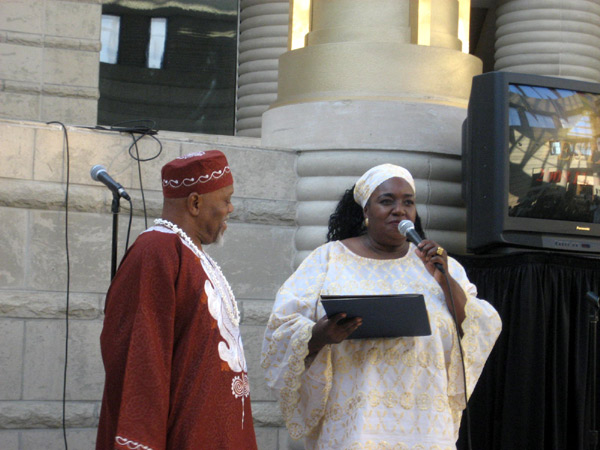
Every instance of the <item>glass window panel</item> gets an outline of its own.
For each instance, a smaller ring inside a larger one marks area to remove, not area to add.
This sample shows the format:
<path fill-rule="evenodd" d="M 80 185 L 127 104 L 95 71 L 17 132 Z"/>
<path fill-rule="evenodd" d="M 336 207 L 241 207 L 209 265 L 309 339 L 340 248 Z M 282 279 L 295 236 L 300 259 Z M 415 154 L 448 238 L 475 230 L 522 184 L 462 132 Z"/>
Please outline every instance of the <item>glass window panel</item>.
<path fill-rule="evenodd" d="M 150 25 L 150 38 L 148 50 L 148 67 L 158 69 L 162 68 L 165 45 L 166 40 L 167 20 L 166 18 L 152 18 Z"/>
<path fill-rule="evenodd" d="M 101 43 L 100 62 L 104 63 L 113 64 L 117 64 L 120 27 L 120 17 L 115 15 L 109 15 L 103 14 L 101 21 Z"/>

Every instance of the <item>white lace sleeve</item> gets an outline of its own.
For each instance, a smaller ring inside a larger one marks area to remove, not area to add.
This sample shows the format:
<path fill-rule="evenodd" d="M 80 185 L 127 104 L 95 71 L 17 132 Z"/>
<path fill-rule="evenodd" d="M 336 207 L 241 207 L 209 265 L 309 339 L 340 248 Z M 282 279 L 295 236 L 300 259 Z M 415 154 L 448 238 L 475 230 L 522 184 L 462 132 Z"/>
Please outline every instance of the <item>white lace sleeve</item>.
<path fill-rule="evenodd" d="M 327 243 L 309 255 L 295 272 L 284 284 L 278 292 L 265 334 L 262 351 L 261 362 L 267 383 L 279 398 L 283 416 L 291 436 L 298 439 L 310 433 L 317 424 L 323 415 L 331 385 L 331 367 L 330 346 L 325 346 L 307 368 L 305 362 L 313 326 L 318 318 L 316 309 L 322 286 L 326 276 L 328 263 L 328 248 Z"/>

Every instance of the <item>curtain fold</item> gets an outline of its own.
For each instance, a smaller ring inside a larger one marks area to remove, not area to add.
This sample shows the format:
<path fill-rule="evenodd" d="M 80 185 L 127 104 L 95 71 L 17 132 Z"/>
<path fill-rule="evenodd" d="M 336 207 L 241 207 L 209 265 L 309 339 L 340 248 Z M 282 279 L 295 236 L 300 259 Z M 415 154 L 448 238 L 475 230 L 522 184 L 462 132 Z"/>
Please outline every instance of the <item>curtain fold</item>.
<path fill-rule="evenodd" d="M 591 397 L 585 393 L 591 384 L 588 374 L 590 323 L 591 305 L 585 297 L 588 290 L 598 294 L 600 290 L 600 259 L 560 253 L 536 252 L 526 252 L 506 255 L 453 256 L 464 266 L 471 281 L 477 286 L 480 298 L 486 299 L 498 310 L 503 322 L 503 330 L 469 402 L 473 450 L 589 450 L 590 415 Z M 464 413 L 458 445 L 458 450 L 467 450 L 465 415 Z M 596 430 L 600 429 L 599 411 L 600 399 L 596 398 Z M 596 384 L 600 387 L 600 370 L 596 367 Z M 600 349 L 599 338 L 596 347 Z"/>

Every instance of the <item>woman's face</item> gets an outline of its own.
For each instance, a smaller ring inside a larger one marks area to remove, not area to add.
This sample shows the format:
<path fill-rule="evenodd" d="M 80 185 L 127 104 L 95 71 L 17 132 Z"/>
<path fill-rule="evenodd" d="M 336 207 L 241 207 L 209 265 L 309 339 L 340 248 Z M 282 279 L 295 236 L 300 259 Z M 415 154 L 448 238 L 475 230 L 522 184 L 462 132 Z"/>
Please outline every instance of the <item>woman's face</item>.
<path fill-rule="evenodd" d="M 377 242 L 388 245 L 399 245 L 406 239 L 398 230 L 399 223 L 403 220 L 409 220 L 414 223 L 416 219 L 416 208 L 414 191 L 408 182 L 402 178 L 395 177 L 389 179 L 383 183 L 373 192 L 364 208 L 365 217 L 367 217 L 369 222 L 367 229 L 367 233 Z"/>

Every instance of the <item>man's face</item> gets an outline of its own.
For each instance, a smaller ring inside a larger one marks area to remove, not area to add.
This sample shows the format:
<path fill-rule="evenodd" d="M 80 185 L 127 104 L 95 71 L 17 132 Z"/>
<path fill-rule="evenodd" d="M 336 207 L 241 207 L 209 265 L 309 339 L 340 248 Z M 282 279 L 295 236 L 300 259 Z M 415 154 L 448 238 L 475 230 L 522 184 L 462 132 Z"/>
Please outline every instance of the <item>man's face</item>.
<path fill-rule="evenodd" d="M 231 185 L 206 194 L 202 194 L 202 205 L 200 213 L 197 219 L 198 231 L 198 235 L 202 244 L 211 244 L 219 241 L 227 227 L 226 221 L 233 210 L 233 206 L 231 200 L 234 190 L 233 186 Z"/>

